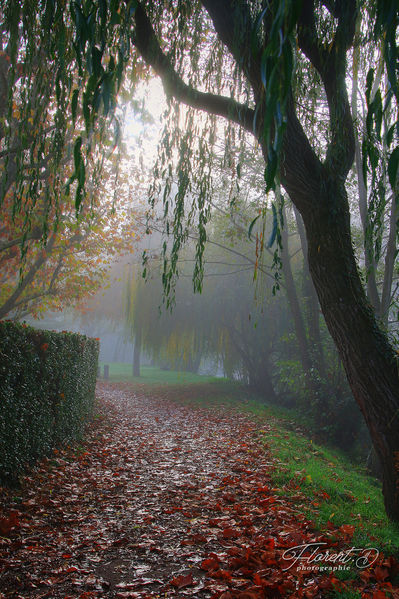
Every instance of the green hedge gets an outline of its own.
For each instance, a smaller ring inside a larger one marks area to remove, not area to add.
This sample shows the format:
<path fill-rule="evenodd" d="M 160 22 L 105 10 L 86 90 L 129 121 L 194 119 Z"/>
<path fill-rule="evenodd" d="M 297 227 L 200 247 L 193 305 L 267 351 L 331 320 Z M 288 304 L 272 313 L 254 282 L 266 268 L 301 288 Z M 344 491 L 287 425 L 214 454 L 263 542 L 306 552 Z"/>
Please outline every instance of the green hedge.
<path fill-rule="evenodd" d="M 65 332 L 61 333 L 43 330 L 38 330 L 28 326 L 7 321 L 0 323 L 0 482 L 10 484 L 15 483 L 26 467 L 32 464 L 39 458 L 49 453 L 54 446 L 82 436 L 85 422 L 91 415 L 94 401 L 99 348 L 99 341 L 79 334 Z"/>

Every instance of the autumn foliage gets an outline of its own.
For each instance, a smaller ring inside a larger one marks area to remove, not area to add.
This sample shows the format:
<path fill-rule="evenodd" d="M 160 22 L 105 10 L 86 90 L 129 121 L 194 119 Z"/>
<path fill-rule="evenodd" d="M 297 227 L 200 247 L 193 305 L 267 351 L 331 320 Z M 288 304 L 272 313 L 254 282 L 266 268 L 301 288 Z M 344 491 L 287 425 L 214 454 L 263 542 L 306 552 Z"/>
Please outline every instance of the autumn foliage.
<path fill-rule="evenodd" d="M 0 479 L 4 482 L 15 482 L 25 467 L 49 452 L 52 447 L 66 440 L 80 437 L 83 431 L 85 421 L 91 413 L 93 405 L 99 346 L 98 340 L 88 338 L 83 335 L 45 331 L 9 322 L 0 322 Z"/>

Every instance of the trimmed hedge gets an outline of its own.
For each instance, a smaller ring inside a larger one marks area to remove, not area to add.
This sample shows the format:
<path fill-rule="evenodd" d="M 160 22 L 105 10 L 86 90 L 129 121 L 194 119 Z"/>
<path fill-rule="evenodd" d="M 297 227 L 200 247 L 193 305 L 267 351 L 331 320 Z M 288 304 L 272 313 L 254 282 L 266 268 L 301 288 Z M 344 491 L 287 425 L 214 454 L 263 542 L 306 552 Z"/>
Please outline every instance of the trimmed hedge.
<path fill-rule="evenodd" d="M 99 347 L 99 341 L 79 334 L 65 332 L 61 333 L 35 329 L 26 325 L 6 321 L 0 323 L 0 482 L 10 484 L 15 483 L 27 466 L 31 465 L 39 458 L 49 453 L 54 446 L 82 436 L 85 422 L 91 415 L 94 403 Z"/>

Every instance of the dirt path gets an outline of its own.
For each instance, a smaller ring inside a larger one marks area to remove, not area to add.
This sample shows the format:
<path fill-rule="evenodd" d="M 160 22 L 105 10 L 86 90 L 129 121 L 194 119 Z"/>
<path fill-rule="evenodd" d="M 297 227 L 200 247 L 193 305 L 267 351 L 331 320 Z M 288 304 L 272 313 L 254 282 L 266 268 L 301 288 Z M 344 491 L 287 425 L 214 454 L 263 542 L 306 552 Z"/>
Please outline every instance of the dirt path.
<path fill-rule="evenodd" d="M 4 517 L 0 521 L 1 560 L 0 597 L 100 598 L 123 597 L 189 597 L 254 599 L 258 597 L 324 597 L 326 590 L 331 588 L 331 577 L 314 572 L 306 573 L 296 572 L 282 556 L 283 551 L 296 545 L 323 540 L 301 512 L 299 495 L 296 506 L 280 497 L 271 486 L 270 475 L 278 464 L 261 446 L 255 424 L 243 415 L 188 408 L 161 398 L 151 398 L 133 393 L 127 384 L 99 386 L 102 416 L 96 419 L 77 458 L 69 451 L 55 453 L 53 460 L 45 460 L 40 469 L 27 479 L 23 488 L 14 499 L 8 493 L 3 501 Z"/>

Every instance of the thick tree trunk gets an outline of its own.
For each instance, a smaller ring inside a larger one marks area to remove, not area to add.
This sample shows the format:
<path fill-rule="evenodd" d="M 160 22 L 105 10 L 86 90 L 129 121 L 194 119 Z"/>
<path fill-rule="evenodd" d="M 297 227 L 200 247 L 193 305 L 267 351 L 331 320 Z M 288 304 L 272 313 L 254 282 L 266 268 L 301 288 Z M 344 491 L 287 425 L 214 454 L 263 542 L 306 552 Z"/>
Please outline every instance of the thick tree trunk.
<path fill-rule="evenodd" d="M 330 180 L 328 186 L 322 181 L 316 209 L 304 213 L 304 221 L 307 232 L 309 267 L 326 323 L 341 356 L 352 391 L 365 419 L 382 467 L 384 500 L 387 513 L 390 518 L 399 520 L 399 368 L 398 359 L 384 334 L 378 327 L 371 307 L 367 300 L 358 272 L 351 243 L 348 205 L 344 186 Z M 294 192 L 291 197 L 295 201 Z"/>

